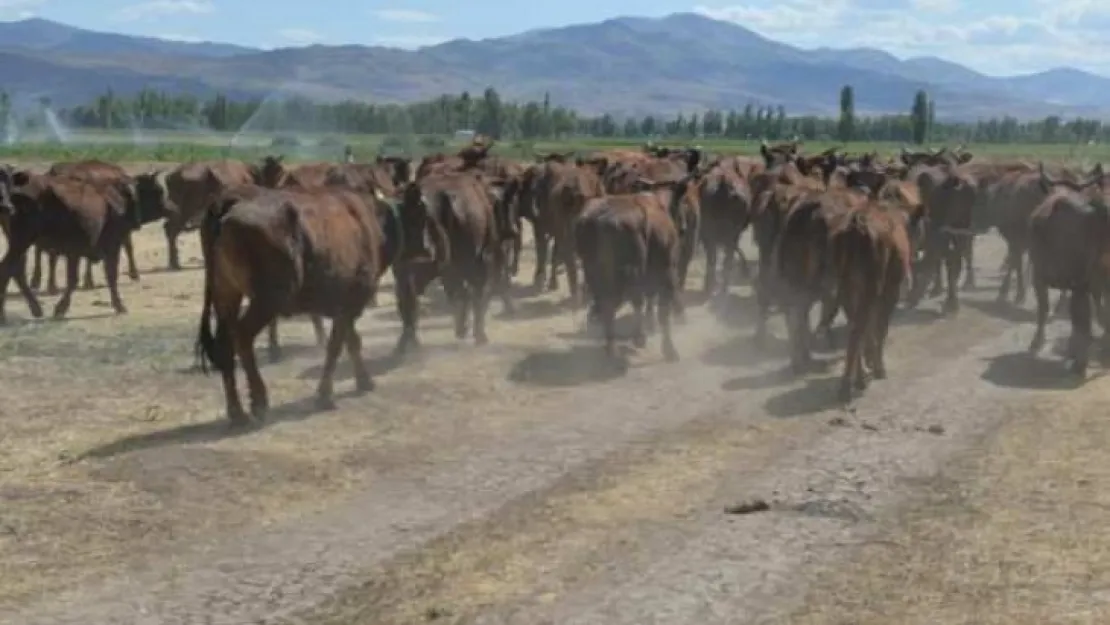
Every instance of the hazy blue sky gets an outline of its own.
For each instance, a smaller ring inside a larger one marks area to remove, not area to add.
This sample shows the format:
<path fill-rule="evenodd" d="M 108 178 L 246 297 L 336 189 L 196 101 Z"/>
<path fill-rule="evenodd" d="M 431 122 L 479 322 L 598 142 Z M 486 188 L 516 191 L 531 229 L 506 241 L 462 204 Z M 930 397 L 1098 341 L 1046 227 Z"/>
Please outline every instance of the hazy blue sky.
<path fill-rule="evenodd" d="M 772 38 L 803 46 L 878 46 L 899 56 L 934 55 L 956 60 L 989 73 L 1016 73 L 1069 64 L 1110 75 L 1110 0 L 749 0 L 742 2 L 700 0 L 558 0 L 554 2 L 483 0 L 217 0 L 0 0 L 0 20 L 39 16 L 91 29 L 191 40 L 204 39 L 264 47 L 352 43 L 415 47 L 458 37 L 477 39 L 511 34 L 530 29 L 594 21 L 621 15 L 659 16 L 680 11 L 694 11 L 741 24 Z"/>

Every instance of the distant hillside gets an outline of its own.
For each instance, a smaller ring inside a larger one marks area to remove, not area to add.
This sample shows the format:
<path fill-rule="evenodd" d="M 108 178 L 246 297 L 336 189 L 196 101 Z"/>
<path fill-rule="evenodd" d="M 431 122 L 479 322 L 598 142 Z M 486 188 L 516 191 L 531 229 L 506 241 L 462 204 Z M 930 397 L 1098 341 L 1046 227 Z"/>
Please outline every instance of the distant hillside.
<path fill-rule="evenodd" d="M 667 114 L 711 108 L 739 108 L 748 103 L 785 106 L 791 113 L 836 114 L 839 89 L 846 83 L 854 86 L 859 113 L 907 111 L 917 89 L 925 88 L 936 101 L 938 118 L 971 119 L 1004 113 L 1024 118 L 1053 114 L 1110 117 L 1110 79 L 1069 68 L 1018 77 L 988 77 L 953 62 L 928 57 L 902 60 L 878 49 L 804 50 L 768 39 L 734 24 L 687 13 L 654 19 L 628 17 L 479 41 L 457 40 L 413 51 L 365 46 L 315 46 L 262 51 L 220 43 L 188 43 L 93 32 L 38 19 L 0 24 L 0 45 L 23 60 L 0 63 L 0 85 L 10 92 L 46 95 L 59 104 L 83 103 L 109 87 L 124 94 L 146 86 L 199 93 L 228 89 L 239 95 L 298 93 L 325 100 L 374 99 L 386 102 L 408 102 L 464 90 L 479 92 L 491 84 L 507 98 L 539 98 L 549 91 L 554 101 L 588 113 Z"/>

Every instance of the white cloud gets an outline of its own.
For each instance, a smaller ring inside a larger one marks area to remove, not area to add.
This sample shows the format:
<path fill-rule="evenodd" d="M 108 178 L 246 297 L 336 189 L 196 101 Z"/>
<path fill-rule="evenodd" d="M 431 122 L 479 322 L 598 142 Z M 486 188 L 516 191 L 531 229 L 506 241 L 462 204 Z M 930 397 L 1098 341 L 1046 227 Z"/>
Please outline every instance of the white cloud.
<path fill-rule="evenodd" d="M 439 16 L 428 12 L 416 10 L 404 9 L 380 9 L 373 12 L 378 18 L 386 21 L 414 23 L 427 23 L 439 21 Z"/>
<path fill-rule="evenodd" d="M 911 5 L 918 10 L 939 13 L 950 13 L 954 12 L 959 8 L 960 4 L 958 0 L 911 0 Z"/>
<path fill-rule="evenodd" d="M 320 42 L 323 38 L 321 34 L 313 30 L 298 28 L 289 28 L 278 31 L 278 35 L 284 39 L 296 45 L 309 45 Z"/>
<path fill-rule="evenodd" d="M 428 35 L 397 35 L 395 36 L 386 36 L 373 38 L 370 43 L 374 45 L 389 47 L 409 49 L 417 48 L 436 45 L 446 41 L 450 38 L 440 36 Z"/>
<path fill-rule="evenodd" d="M 1032 7 L 1014 3 L 1013 8 L 1000 7 L 993 15 L 982 13 L 988 4 L 945 0 L 747 0 L 726 6 L 699 6 L 694 10 L 707 16 L 734 22 L 771 38 L 802 47 L 876 47 L 901 57 L 929 55 L 948 59 L 990 74 L 1030 73 L 1065 64 L 1110 76 L 1110 3 L 1105 0 L 1032 0 Z"/>
<path fill-rule="evenodd" d="M 45 4 L 45 0 L 0 0 L 0 21 L 13 21 L 27 19 L 35 17 L 36 13 L 33 9 Z"/>
<path fill-rule="evenodd" d="M 136 4 L 125 7 L 118 12 L 116 16 L 118 20 L 127 21 L 134 21 L 170 15 L 198 15 L 212 13 L 215 8 L 211 0 L 149 0 L 149 1 Z"/>
<path fill-rule="evenodd" d="M 204 40 L 200 37 L 175 33 L 160 33 L 162 34 L 155 35 L 160 39 L 171 41 L 176 41 L 186 43 L 199 43 Z"/>

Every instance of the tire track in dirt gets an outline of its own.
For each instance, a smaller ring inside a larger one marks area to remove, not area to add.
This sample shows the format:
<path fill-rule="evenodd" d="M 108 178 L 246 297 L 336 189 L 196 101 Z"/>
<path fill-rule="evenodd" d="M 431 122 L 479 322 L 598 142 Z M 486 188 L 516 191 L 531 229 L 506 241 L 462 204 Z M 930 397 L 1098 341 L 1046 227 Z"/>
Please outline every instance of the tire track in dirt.
<path fill-rule="evenodd" d="M 547 418 L 527 420 L 540 426 L 500 432 L 497 438 L 453 451 L 458 461 L 413 467 L 376 481 L 373 490 L 325 513 L 285 527 L 208 544 L 157 571 L 56 598 L 36 614 L 29 611 L 18 622 L 88 623 L 267 622 L 312 608 L 331 592 L 360 583 L 369 569 L 469 522 L 510 509 L 514 499 L 557 486 L 570 472 L 609 472 L 606 455 L 619 465 L 621 451 L 683 438 L 682 429 L 701 420 L 720 420 L 732 427 L 742 424 L 755 432 L 739 449 L 771 449 L 820 434 L 827 426 L 810 418 L 766 423 L 767 406 L 783 395 L 782 388 L 765 388 L 782 362 L 729 369 L 694 365 L 655 365 L 630 371 L 628 376 L 599 388 L 567 390 L 567 399 L 543 411 Z M 977 341 L 1003 330 L 1005 323 L 973 313 L 925 326 L 896 327 L 891 347 L 892 380 L 875 387 L 871 393 L 898 393 L 900 375 L 911 380 Z M 802 383 L 786 390 L 812 403 L 815 393 L 823 405 L 831 396 L 831 385 Z M 710 481 L 693 476 L 676 493 L 711 487 L 720 476 L 709 469 Z M 749 464 L 767 460 L 741 453 Z M 721 389 L 748 389 L 744 393 L 721 393 Z M 590 492 L 588 484 L 568 489 Z"/>

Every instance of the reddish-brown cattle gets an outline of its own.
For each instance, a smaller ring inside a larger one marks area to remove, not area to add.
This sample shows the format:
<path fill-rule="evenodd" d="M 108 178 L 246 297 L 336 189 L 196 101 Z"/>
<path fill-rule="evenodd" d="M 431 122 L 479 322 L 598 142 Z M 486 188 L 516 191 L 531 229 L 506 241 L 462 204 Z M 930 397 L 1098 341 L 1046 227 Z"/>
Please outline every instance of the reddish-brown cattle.
<path fill-rule="evenodd" d="M 575 250 L 583 264 L 584 277 L 593 301 L 591 316 L 599 321 L 604 328 L 606 352 L 614 356 L 616 312 L 625 301 L 631 301 L 635 317 L 634 343 L 638 348 L 646 344 L 644 306 L 656 299 L 663 354 L 668 361 L 678 360 L 679 355 L 673 343 L 671 328 L 671 313 L 680 307 L 678 296 L 678 265 L 680 257 L 680 229 L 675 225 L 681 223 L 680 198 L 695 181 L 691 175 L 681 180 L 652 183 L 643 189 L 652 192 L 612 195 L 589 200 L 575 223 Z"/>
<path fill-rule="evenodd" d="M 1082 184 L 1049 178 L 1042 165 L 1038 173 L 1038 181 L 1047 195 L 1033 211 L 1029 219 L 1029 252 L 1032 263 L 1033 285 L 1037 303 L 1037 328 L 1029 348 L 1032 353 L 1040 352 L 1045 342 L 1045 329 L 1049 310 L 1048 289 L 1053 288 L 1071 292 L 1070 300 L 1072 332 L 1067 355 L 1072 359 L 1071 372 L 1083 377 L 1087 370 L 1092 332 L 1092 301 L 1100 304 L 1110 268 L 1110 210 L 1099 176 Z M 1104 332 L 1107 324 L 1103 317 Z"/>
<path fill-rule="evenodd" d="M 36 243 L 48 251 L 67 256 L 67 289 L 55 308 L 54 317 L 64 316 L 69 307 L 73 291 L 77 287 L 80 258 L 104 260 L 105 275 L 113 307 L 119 314 L 127 311 L 119 295 L 117 282 L 119 254 L 127 235 L 140 227 L 146 219 L 162 217 L 166 210 L 164 193 L 153 176 L 148 174 L 124 181 L 108 182 L 62 176 L 33 177 L 21 184 L 12 197 L 14 208 L 10 221 L 8 250 L 0 264 L 0 322 L 4 321 L 4 297 L 9 279 L 14 277 L 34 317 L 42 316 L 41 306 L 27 283 L 25 269 L 27 251 Z"/>
<path fill-rule="evenodd" d="M 345 346 L 354 368 L 356 389 L 365 393 L 374 386 L 361 354 L 361 340 L 354 326 L 376 290 L 383 273 L 396 256 L 400 245 L 394 211 L 347 191 L 257 190 L 228 198 L 208 212 L 202 226 L 202 245 L 206 251 L 205 290 L 197 343 L 203 368 L 211 363 L 222 375 L 229 419 L 238 426 L 249 421 L 236 389 L 235 362 L 239 357 L 248 380 L 252 415 L 262 419 L 270 402 L 255 359 L 253 343 L 258 333 L 278 316 L 309 313 L 330 317 L 333 321 L 316 401 L 321 410 L 334 407 L 332 379 L 340 349 Z M 239 316 L 243 298 L 251 300 L 243 316 Z M 211 317 L 214 313 L 216 327 L 213 333 Z"/>
<path fill-rule="evenodd" d="M 491 294 L 499 293 L 507 313 L 513 309 L 508 294 L 507 274 L 509 238 L 500 226 L 509 220 L 498 212 L 506 210 L 491 189 L 494 183 L 468 171 L 425 174 L 405 189 L 400 209 L 402 226 L 406 236 L 406 255 L 395 267 L 398 303 L 404 327 L 397 349 L 403 351 L 420 344 L 417 336 L 418 314 L 417 298 L 435 277 L 440 277 L 448 298 L 455 308 L 455 334 L 460 340 L 468 334 L 469 316 L 473 312 L 473 338 L 478 345 L 487 343 L 486 314 Z M 427 249 L 429 239 L 435 251 Z"/>

